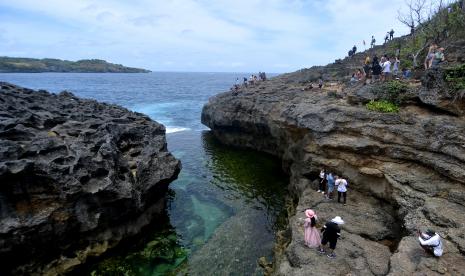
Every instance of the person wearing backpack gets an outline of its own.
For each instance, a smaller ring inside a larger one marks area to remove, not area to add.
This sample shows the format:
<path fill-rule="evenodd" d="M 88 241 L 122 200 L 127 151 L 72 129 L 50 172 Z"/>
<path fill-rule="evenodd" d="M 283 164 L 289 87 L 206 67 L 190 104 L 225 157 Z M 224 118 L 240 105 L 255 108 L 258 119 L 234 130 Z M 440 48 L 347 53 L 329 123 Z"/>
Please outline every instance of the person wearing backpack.
<path fill-rule="evenodd" d="M 381 75 L 382 68 L 380 64 L 377 56 L 376 55 L 373 59 L 372 67 L 373 81 L 376 81 L 380 79 L 380 75 Z"/>
<path fill-rule="evenodd" d="M 331 259 L 332 259 L 336 258 L 336 254 L 334 252 L 338 240 L 340 236 L 340 229 L 339 225 L 345 224 L 344 223 L 344 222 L 340 216 L 337 216 L 325 224 L 321 232 L 322 232 L 323 237 L 321 241 L 321 244 L 318 251 L 320 254 L 325 254 L 326 252 L 324 247 L 329 243 L 330 252 L 331 253 L 326 256 Z"/>

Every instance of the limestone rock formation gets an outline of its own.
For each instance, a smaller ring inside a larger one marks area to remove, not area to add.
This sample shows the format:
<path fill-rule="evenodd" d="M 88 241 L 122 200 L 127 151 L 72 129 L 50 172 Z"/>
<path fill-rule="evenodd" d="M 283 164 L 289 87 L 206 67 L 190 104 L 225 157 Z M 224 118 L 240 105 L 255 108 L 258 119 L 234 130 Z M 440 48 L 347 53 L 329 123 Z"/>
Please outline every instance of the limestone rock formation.
<path fill-rule="evenodd" d="M 422 102 L 420 94 L 428 91 L 429 87 L 417 87 L 398 113 L 381 113 L 368 110 L 363 104 L 372 96 L 367 91 L 357 94 L 362 87 L 345 88 L 342 93 L 316 89 L 302 91 L 303 85 L 300 79 L 307 77 L 301 71 L 283 75 L 266 82 L 230 93 L 223 93 L 211 98 L 203 109 L 202 120 L 223 143 L 267 152 L 283 158 L 283 167 L 290 175 L 289 189 L 298 199 L 296 211 L 289 219 L 289 243 L 283 254 L 276 256 L 275 275 L 463 275 L 465 268 L 465 186 L 465 119 L 459 105 L 455 107 L 461 112 L 445 112 L 433 103 Z M 304 246 L 302 221 L 306 207 L 316 209 L 320 219 L 319 226 L 336 215 L 342 216 L 346 223 L 342 228 L 342 239 L 338 242 L 337 259 L 331 260 Z M 322 167 L 349 180 L 348 202 L 347 206 L 323 199 L 321 194 L 316 193 L 317 186 L 313 181 L 317 179 L 319 171 Z M 440 258 L 430 257 L 423 253 L 416 240 L 416 230 L 429 227 L 435 229 L 443 238 L 445 246 L 444 255 Z M 319 68 L 305 70 L 307 76 L 319 75 L 311 70 L 329 73 L 331 68 L 345 65 L 341 62 L 323 69 Z"/>
<path fill-rule="evenodd" d="M 180 168 L 180 162 L 169 153 L 166 146 L 164 126 L 153 121 L 143 114 L 135 113 L 118 106 L 80 99 L 68 92 L 57 94 L 21 88 L 5 83 L 0 83 L 0 258 L 2 262 L 0 274 L 44 274 L 53 275 L 65 273 L 85 261 L 88 256 L 98 256 L 126 237 L 136 234 L 144 226 L 151 222 L 155 215 L 163 210 L 164 204 L 163 199 L 169 183 L 176 178 Z"/>

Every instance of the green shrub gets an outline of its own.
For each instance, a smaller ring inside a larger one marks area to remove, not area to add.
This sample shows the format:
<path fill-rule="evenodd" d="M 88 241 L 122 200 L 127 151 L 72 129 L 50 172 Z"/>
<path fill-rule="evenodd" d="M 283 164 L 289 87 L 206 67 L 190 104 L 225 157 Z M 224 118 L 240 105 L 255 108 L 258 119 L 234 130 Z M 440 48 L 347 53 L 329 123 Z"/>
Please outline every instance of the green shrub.
<path fill-rule="evenodd" d="M 408 84 L 404 82 L 397 80 L 390 80 L 392 81 L 385 82 L 372 88 L 372 93 L 380 100 L 394 103 L 397 105 L 401 104 L 404 100 L 404 96 L 409 90 Z"/>
<path fill-rule="evenodd" d="M 399 110 L 399 106 L 391 102 L 383 100 L 379 101 L 376 101 L 372 100 L 370 102 L 366 104 L 366 106 L 368 110 L 381 112 L 388 113 L 397 113 Z"/>
<path fill-rule="evenodd" d="M 447 83 L 451 89 L 452 88 L 455 92 L 460 90 L 465 89 L 465 64 L 463 64 L 458 66 L 444 69 L 445 73 L 444 74 L 444 78 Z"/>

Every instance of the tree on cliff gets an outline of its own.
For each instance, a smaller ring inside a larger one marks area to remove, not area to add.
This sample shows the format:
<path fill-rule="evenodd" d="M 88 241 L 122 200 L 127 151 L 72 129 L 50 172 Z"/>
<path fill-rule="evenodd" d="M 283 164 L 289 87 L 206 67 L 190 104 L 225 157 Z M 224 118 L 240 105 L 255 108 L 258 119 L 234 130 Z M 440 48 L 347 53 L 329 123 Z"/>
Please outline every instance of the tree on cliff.
<path fill-rule="evenodd" d="M 407 12 L 398 11 L 398 20 L 413 30 L 411 38 L 408 42 L 408 46 L 403 49 L 408 49 L 409 54 L 412 58 L 413 66 L 418 68 L 418 57 L 422 54 L 429 44 L 433 42 L 438 43 L 442 43 L 450 36 L 462 32 L 465 27 L 465 16 L 461 6 L 463 2 L 447 3 L 442 0 L 437 1 L 431 0 L 406 0 Z"/>

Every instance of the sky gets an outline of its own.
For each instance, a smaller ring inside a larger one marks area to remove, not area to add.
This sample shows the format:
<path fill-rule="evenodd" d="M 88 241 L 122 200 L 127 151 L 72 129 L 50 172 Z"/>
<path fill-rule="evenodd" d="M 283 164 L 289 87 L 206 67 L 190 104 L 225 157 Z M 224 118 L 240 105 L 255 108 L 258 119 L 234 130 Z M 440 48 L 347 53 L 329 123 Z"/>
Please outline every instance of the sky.
<path fill-rule="evenodd" d="M 0 0 L 0 56 L 7 56 L 74 60 L 96 58 L 128 66 L 144 68 L 155 71 L 212 72 L 256 72 L 260 71 L 280 73 L 294 71 L 316 65 L 324 65 L 344 56 L 353 45 L 363 50 L 363 39 L 368 45 L 372 34 L 381 43 L 386 32 L 393 28 L 398 36 L 410 31 L 397 20 L 397 11 L 405 7 L 404 0 L 233 0 L 52 0 Z"/>

